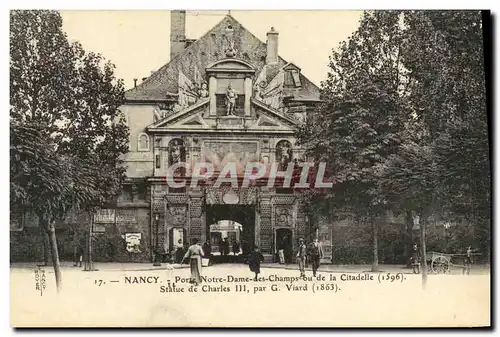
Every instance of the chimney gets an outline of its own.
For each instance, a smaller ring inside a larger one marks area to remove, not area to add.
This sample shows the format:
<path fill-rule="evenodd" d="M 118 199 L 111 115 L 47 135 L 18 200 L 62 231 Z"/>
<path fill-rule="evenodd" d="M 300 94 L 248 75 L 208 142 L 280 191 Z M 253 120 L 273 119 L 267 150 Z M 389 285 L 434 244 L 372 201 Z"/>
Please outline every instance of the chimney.
<path fill-rule="evenodd" d="M 175 56 L 179 54 L 185 49 L 186 37 L 186 10 L 172 10 L 171 13 L 171 18 L 170 41 L 170 60 L 172 60 Z"/>
<path fill-rule="evenodd" d="M 138 79 L 136 78 L 133 79 L 134 83 L 134 88 L 137 87 L 137 83 Z"/>
<path fill-rule="evenodd" d="M 279 32 L 275 31 L 274 27 L 271 27 L 271 29 L 267 34 L 267 49 L 266 64 L 274 64 L 278 62 L 278 38 Z"/>

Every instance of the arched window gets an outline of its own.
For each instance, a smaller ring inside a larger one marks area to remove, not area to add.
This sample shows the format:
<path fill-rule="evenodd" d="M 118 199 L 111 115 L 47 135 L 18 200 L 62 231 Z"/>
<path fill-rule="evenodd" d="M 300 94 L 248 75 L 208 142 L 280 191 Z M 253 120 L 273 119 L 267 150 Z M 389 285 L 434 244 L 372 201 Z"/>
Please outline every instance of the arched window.
<path fill-rule="evenodd" d="M 138 151 L 149 151 L 149 143 L 150 145 L 149 137 L 147 134 L 143 133 L 140 133 L 138 137 Z"/>

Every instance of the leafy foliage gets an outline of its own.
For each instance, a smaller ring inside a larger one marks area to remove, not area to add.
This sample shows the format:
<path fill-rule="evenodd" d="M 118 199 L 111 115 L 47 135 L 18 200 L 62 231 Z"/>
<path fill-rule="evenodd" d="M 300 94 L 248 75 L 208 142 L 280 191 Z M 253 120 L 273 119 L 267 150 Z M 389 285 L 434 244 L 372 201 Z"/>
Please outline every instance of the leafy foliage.
<path fill-rule="evenodd" d="M 405 71 L 400 66 L 400 46 L 402 42 L 401 30 L 399 26 L 399 16 L 397 12 L 366 12 L 360 23 L 360 27 L 348 41 L 342 43 L 338 51 L 334 51 L 330 59 L 330 72 L 322 87 L 322 97 L 324 103 L 315 114 L 298 133 L 299 140 L 308 150 L 309 155 L 319 160 L 326 162 L 335 183 L 333 200 L 339 207 L 348 205 L 359 208 L 372 209 L 381 203 L 376 193 L 376 181 L 372 170 L 388 155 L 395 152 L 400 142 L 398 133 L 403 122 L 405 100 L 401 91 L 405 84 Z"/>
<path fill-rule="evenodd" d="M 479 234 L 476 240 L 485 248 L 489 239 L 490 173 L 481 12 L 467 11 L 381 11 L 365 13 L 356 32 L 331 53 L 329 76 L 322 86 L 322 98 L 324 103 L 300 131 L 298 136 L 310 156 L 326 162 L 335 178 L 334 190 L 324 194 L 312 193 L 306 196 L 311 205 L 317 205 L 312 212 L 329 212 L 328 207 L 353 209 L 360 213 L 369 211 L 380 212 L 387 206 L 397 212 L 413 211 L 430 215 L 438 213 L 451 221 L 461 219 L 474 223 Z"/>
<path fill-rule="evenodd" d="M 123 84 L 114 77 L 112 64 L 105 62 L 100 55 L 85 52 L 79 43 L 69 43 L 62 29 L 62 19 L 57 11 L 11 11 L 10 53 L 11 87 L 10 110 L 11 136 L 11 207 L 28 208 L 49 223 L 58 218 L 63 218 L 72 208 L 86 209 L 112 199 L 119 187 L 124 170 L 120 162 L 121 155 L 127 151 L 128 131 L 120 117 L 119 107 L 123 98 Z"/>

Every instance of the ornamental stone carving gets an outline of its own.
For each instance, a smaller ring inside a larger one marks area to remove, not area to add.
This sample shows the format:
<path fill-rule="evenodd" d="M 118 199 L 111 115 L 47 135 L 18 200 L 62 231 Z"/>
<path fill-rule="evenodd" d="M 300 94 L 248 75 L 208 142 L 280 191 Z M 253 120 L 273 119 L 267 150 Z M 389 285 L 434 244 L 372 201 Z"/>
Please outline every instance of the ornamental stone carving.
<path fill-rule="evenodd" d="M 276 207 L 275 210 L 275 226 L 280 227 L 292 227 L 293 225 L 293 219 L 292 212 L 289 208 L 281 207 Z"/>
<path fill-rule="evenodd" d="M 171 206 L 173 205 L 169 206 L 169 212 L 171 216 L 172 224 L 172 225 L 177 226 L 184 226 L 187 222 L 186 212 L 187 208 L 186 205 Z"/>

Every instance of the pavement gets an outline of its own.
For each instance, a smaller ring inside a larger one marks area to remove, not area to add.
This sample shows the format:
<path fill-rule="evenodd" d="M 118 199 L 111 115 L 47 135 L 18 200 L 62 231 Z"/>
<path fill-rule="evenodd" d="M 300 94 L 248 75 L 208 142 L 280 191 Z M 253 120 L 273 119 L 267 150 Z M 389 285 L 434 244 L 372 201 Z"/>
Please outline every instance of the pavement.
<path fill-rule="evenodd" d="M 82 269 L 62 262 L 62 290 L 57 294 L 52 268 L 45 269 L 48 277 L 43 278 L 33 270 L 36 264 L 14 264 L 10 270 L 10 317 L 12 327 L 51 327 L 375 327 L 414 326 L 432 327 L 439 326 L 458 327 L 486 326 L 490 324 L 490 278 L 488 274 L 466 276 L 454 275 L 430 275 L 426 290 L 422 290 L 422 279 L 420 275 L 406 274 L 402 277 L 370 274 L 353 277 L 335 272 L 320 272 L 317 280 L 313 279 L 310 270 L 306 273 L 308 279 L 299 279 L 298 271 L 294 265 L 264 264 L 257 282 L 245 264 L 218 264 L 201 270 L 205 279 L 199 287 L 193 287 L 189 282 L 190 268 L 167 269 L 166 265 L 153 268 L 151 264 L 135 263 L 95 263 L 98 272 L 81 272 Z M 370 269 L 367 265 L 327 266 L 341 270 L 354 272 Z M 40 280 L 45 281 L 43 291 L 39 290 Z M 388 266 L 380 265 L 381 270 L 388 270 Z"/>

